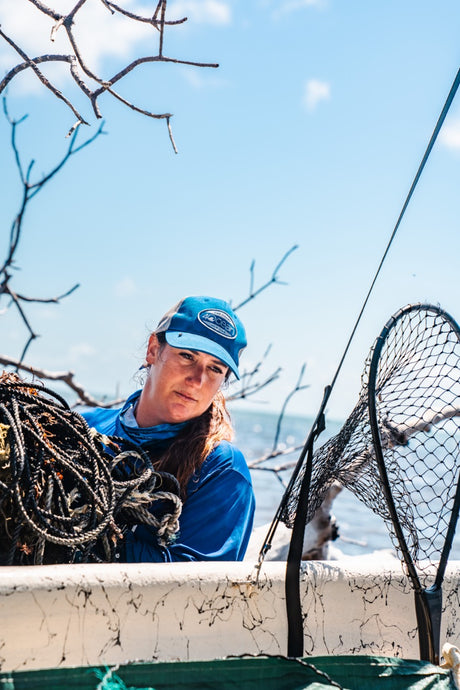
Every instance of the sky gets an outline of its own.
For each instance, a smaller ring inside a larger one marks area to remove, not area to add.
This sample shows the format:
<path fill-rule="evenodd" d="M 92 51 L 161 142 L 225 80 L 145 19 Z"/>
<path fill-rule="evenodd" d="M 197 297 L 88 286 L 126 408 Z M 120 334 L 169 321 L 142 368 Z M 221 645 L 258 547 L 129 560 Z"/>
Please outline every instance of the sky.
<path fill-rule="evenodd" d="M 142 360 L 148 334 L 169 307 L 187 294 L 212 294 L 238 304 L 248 297 L 252 279 L 255 290 L 269 281 L 276 266 L 289 251 L 275 282 L 237 311 L 246 326 L 249 344 L 240 364 L 248 372 L 261 360 L 260 381 L 281 366 L 280 378 L 237 407 L 278 411 L 296 384 L 303 364 L 305 388 L 290 399 L 289 412 L 315 416 L 325 388 L 331 382 L 459 66 L 460 3 L 456 0 L 373 0 L 169 0 L 167 18 L 189 18 L 165 31 L 164 56 L 220 65 L 216 68 L 154 63 L 141 64 L 120 82 L 117 90 L 137 107 L 168 114 L 178 152 L 173 151 L 165 121 L 143 116 L 105 93 L 99 100 L 105 134 L 74 156 L 28 205 L 11 288 L 33 297 L 55 297 L 79 282 L 80 288 L 58 304 L 29 304 L 25 310 L 39 337 L 30 347 L 25 362 L 51 371 L 73 370 L 78 381 L 94 395 L 127 395 L 136 388 L 134 376 Z M 357 403 L 365 357 L 389 317 L 408 303 L 437 303 L 460 321 L 459 261 L 460 99 L 457 95 L 384 264 L 339 375 L 327 407 L 327 417 L 343 421 Z M 10 118 L 28 117 L 16 128 L 17 145 L 24 168 L 34 159 L 31 177 L 35 180 L 53 168 L 65 152 L 76 116 L 26 69 L 11 80 L 6 92 Z M 88 0 L 75 18 L 75 32 L 88 67 L 107 79 L 135 58 L 158 53 L 158 35 L 152 27 L 110 13 L 100 0 Z M 0 0 L 0 28 L 30 56 L 70 52 L 63 27 L 48 41 L 53 23 L 27 0 Z M 11 224 L 19 208 L 22 188 L 10 143 L 11 127 L 0 112 L 1 262 L 7 253 Z M 89 103 L 69 77 L 67 64 L 47 64 L 42 70 L 89 122 L 79 128 L 78 142 L 94 135 L 99 125 Z M 16 313 L 0 302 L 1 353 L 18 358 L 26 339 L 25 328 Z M 22 60 L 0 37 L 0 76 Z M 119 4 L 143 16 L 152 15 L 156 2 L 119 0 Z M 73 0 L 48 0 L 47 4 L 62 14 L 74 6 Z"/>

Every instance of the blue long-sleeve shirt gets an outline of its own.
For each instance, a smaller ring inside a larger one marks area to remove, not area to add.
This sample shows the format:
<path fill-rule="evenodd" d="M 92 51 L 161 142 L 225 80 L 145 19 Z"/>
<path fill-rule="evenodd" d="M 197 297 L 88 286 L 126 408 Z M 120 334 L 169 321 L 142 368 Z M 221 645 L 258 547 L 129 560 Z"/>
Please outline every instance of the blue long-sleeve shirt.
<path fill-rule="evenodd" d="M 124 559 L 128 562 L 159 562 L 216 560 L 227 561 L 243 560 L 252 529 L 255 506 L 255 502 L 250 474 L 243 454 L 231 443 L 224 441 L 216 446 L 189 481 L 187 488 L 187 495 L 179 521 L 179 530 L 175 543 L 165 548 L 158 544 L 154 530 L 149 525 L 139 524 L 125 535 Z M 164 446 L 165 440 L 172 438 L 183 425 L 163 425 L 148 429 L 130 426 L 125 420 L 130 409 L 139 396 L 139 391 L 130 397 L 122 409 L 112 410 L 94 408 L 81 412 L 89 425 L 105 435 L 124 437 L 142 446 L 158 443 Z"/>

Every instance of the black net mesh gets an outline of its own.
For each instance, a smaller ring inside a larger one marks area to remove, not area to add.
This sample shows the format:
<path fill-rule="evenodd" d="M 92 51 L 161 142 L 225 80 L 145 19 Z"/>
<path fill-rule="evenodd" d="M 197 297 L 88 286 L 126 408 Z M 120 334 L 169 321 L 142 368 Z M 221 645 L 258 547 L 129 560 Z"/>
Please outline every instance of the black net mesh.
<path fill-rule="evenodd" d="M 387 522 L 396 548 L 400 548 L 394 530 L 388 506 L 384 495 L 373 443 L 369 399 L 374 400 L 379 440 L 397 514 L 411 558 L 424 572 L 426 562 L 438 562 L 444 546 L 459 481 L 460 453 L 460 331 L 454 320 L 439 308 L 428 305 L 412 305 L 401 310 L 388 322 L 366 360 L 358 403 L 338 434 L 314 453 L 307 522 L 312 518 L 332 483 L 338 481 Z M 289 527 L 293 526 L 304 468 L 299 473 L 281 518 Z"/>

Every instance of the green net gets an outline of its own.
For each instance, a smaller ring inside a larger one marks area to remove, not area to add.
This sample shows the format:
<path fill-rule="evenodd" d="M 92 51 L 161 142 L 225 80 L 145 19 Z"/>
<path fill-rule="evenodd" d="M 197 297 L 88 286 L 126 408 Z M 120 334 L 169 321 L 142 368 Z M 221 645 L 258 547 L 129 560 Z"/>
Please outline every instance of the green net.
<path fill-rule="evenodd" d="M 375 656 L 330 656 L 295 659 L 263 656 L 251 657 L 244 656 L 210 661 L 184 662 L 158 662 L 109 667 L 84 667 L 65 669 L 56 669 L 0 674 L 0 690 L 62 690 L 261 690 L 320 690 L 334 688 L 349 690 L 454 690 L 455 685 L 450 672 L 427 662 Z"/>

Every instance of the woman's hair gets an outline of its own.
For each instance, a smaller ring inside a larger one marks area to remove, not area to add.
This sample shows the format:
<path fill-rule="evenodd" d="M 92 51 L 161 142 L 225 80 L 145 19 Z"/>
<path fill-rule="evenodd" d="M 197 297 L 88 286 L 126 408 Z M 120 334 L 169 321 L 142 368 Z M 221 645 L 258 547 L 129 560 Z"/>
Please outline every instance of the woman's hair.
<path fill-rule="evenodd" d="M 233 430 L 222 392 L 218 391 L 213 401 L 207 410 L 200 416 L 191 421 L 179 434 L 162 456 L 154 464 L 156 470 L 167 472 L 175 476 L 180 484 L 182 499 L 186 498 L 188 482 L 217 444 L 223 440 L 231 441 L 233 437 Z"/>
<path fill-rule="evenodd" d="M 182 499 L 186 498 L 188 482 L 199 468 L 216 445 L 223 440 L 231 441 L 234 435 L 229 412 L 226 407 L 224 394 L 219 390 L 216 394 L 209 408 L 200 416 L 192 420 L 178 435 L 161 457 L 154 462 L 155 469 L 170 473 L 176 477 L 180 485 Z M 164 334 L 160 333 L 157 336 L 161 346 L 165 344 Z"/>

